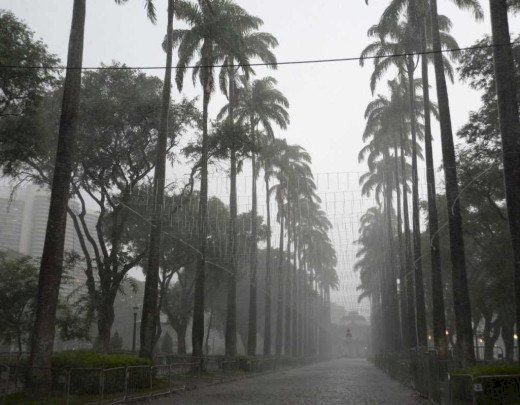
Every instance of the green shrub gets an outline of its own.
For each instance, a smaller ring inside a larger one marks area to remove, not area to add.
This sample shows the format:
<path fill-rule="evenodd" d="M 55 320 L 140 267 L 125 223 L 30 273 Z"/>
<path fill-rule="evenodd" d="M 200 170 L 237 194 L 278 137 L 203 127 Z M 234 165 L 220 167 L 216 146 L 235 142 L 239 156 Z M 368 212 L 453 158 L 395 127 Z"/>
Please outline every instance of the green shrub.
<path fill-rule="evenodd" d="M 152 361 L 135 356 L 122 354 L 107 354 L 90 351 L 76 351 L 72 352 L 64 352 L 53 354 L 51 361 L 54 370 L 72 369 L 70 376 L 70 392 L 76 394 L 98 394 L 100 387 L 100 369 L 109 369 L 122 368 L 132 366 L 152 366 Z M 120 391 L 124 388 L 125 370 L 115 370 L 105 375 L 104 388 L 106 393 Z M 131 372 L 132 384 L 132 388 L 145 388 L 149 386 L 150 369 L 138 369 Z M 59 384 L 59 372 L 55 371 L 55 384 Z"/>
<path fill-rule="evenodd" d="M 470 375 L 473 377 L 483 376 L 506 375 L 520 375 L 520 365 L 511 364 L 503 363 L 492 364 L 480 365 L 456 370 L 451 373 L 453 375 L 461 375 L 463 374 Z"/>
<path fill-rule="evenodd" d="M 108 354 L 89 351 L 75 351 L 71 352 L 62 352 L 54 354 L 51 360 L 52 368 L 110 368 L 131 366 L 152 365 L 151 360 L 141 358 L 136 356 L 123 354 Z"/>

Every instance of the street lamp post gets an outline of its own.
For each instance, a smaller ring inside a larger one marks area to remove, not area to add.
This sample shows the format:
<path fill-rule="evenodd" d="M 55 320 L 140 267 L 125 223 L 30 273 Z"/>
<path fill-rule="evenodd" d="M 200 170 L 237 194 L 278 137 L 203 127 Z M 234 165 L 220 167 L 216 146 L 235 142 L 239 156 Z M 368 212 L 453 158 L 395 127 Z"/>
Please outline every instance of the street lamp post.
<path fill-rule="evenodd" d="M 134 311 L 133 316 L 134 314 L 133 330 L 132 349 L 132 353 L 135 353 L 136 351 L 136 335 L 137 317 L 139 308 L 138 306 L 134 306 L 133 309 Z"/>

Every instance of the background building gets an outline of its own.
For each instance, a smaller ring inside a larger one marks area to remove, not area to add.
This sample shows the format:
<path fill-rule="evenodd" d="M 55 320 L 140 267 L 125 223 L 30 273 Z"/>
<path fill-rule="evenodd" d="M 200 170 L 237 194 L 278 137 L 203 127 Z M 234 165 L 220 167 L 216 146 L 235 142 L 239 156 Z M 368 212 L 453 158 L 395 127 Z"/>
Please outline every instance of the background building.
<path fill-rule="evenodd" d="M 12 250 L 39 259 L 43 251 L 50 201 L 50 192 L 45 188 L 41 188 L 34 185 L 27 185 L 17 189 L 15 193 L 11 193 L 12 189 L 7 186 L 0 186 L 0 250 Z M 68 275 L 67 282 L 62 287 L 62 293 L 67 294 L 75 289 L 82 287 L 86 279 L 81 261 Z M 82 259 L 84 256 L 73 224 L 69 217 L 67 224 L 65 242 L 65 252 L 75 251 Z M 88 212 L 86 219 L 88 225 L 94 230 L 98 215 Z M 79 204 L 72 200 L 69 205 L 75 210 L 80 210 Z"/>

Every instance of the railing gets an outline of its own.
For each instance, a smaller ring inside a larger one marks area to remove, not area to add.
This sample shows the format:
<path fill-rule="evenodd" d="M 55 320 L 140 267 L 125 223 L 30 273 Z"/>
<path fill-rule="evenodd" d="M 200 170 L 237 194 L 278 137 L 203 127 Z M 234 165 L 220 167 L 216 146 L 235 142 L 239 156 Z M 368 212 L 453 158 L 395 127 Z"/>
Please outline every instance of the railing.
<path fill-rule="evenodd" d="M 423 348 L 418 350 L 414 349 L 410 351 L 409 355 L 403 354 L 382 353 L 373 357 L 374 364 L 393 378 L 415 389 L 420 396 L 430 399 L 433 403 L 468 404 L 487 404 L 495 403 L 520 404 L 520 376 L 516 375 L 506 376 L 484 376 L 474 377 L 470 375 L 453 374 L 454 370 L 461 368 L 462 364 L 455 359 L 454 351 L 450 351 L 447 359 L 441 359 L 436 350 Z M 500 348 L 495 348 L 495 354 L 500 354 Z"/>
<path fill-rule="evenodd" d="M 285 367 L 292 367 L 310 363 L 317 360 L 313 357 L 295 359 L 271 357 L 261 358 L 226 358 L 222 356 L 201 357 L 201 358 L 171 356 L 157 359 L 160 364 L 109 368 L 84 368 L 50 369 L 52 376 L 52 385 L 46 394 L 57 403 L 72 404 L 79 399 L 102 404 L 114 404 L 132 400 L 140 400 L 158 396 L 169 395 L 175 392 L 195 389 L 200 384 L 237 377 L 249 372 L 259 372 L 275 370 Z M 9 394 L 23 391 L 26 385 L 27 367 L 22 365 L 0 365 L 0 405 Z"/>
<path fill-rule="evenodd" d="M 491 375 L 475 376 L 467 375 L 454 375 L 450 381 L 449 398 L 450 403 L 455 405 L 462 404 L 516 404 L 520 403 L 520 375 Z"/>

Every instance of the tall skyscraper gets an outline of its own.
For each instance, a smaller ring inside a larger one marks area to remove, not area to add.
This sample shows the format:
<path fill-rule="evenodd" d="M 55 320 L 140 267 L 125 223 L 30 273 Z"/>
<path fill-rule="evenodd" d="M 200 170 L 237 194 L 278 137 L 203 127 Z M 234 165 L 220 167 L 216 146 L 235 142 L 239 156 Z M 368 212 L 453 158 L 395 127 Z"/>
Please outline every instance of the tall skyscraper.
<path fill-rule="evenodd" d="M 46 189 L 32 185 L 28 185 L 19 189 L 11 196 L 11 188 L 6 186 L 0 186 L 0 250 L 12 250 L 39 259 L 43 251 L 50 201 L 50 192 Z M 63 284 L 62 293 L 67 294 L 85 284 L 84 263 L 79 262 L 71 272 L 67 274 L 67 283 Z M 65 245 L 65 252 L 75 251 L 82 259 L 84 256 L 73 223 L 69 216 L 67 223 Z M 86 219 L 88 226 L 94 231 L 97 215 L 88 212 Z M 75 210 L 80 210 L 79 204 L 71 200 L 70 207 Z"/>

